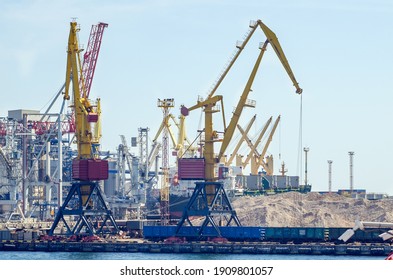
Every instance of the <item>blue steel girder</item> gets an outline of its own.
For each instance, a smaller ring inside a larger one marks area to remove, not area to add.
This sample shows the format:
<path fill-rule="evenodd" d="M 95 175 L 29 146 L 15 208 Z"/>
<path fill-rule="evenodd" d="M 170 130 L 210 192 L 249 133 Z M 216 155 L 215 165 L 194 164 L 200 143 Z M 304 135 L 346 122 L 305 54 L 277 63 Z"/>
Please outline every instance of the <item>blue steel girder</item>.
<path fill-rule="evenodd" d="M 196 236 L 201 239 L 205 237 L 222 237 L 221 232 L 215 220 L 216 216 L 220 218 L 220 225 L 221 223 L 221 218 L 224 218 L 226 222 L 226 226 L 230 226 L 232 222 L 237 226 L 241 226 L 240 222 L 237 217 L 236 213 L 233 209 L 225 191 L 222 182 L 197 182 L 193 193 L 183 212 L 183 215 L 176 228 L 176 236 L 184 236 L 184 231 L 180 230 L 186 225 L 191 227 Z M 204 220 L 201 226 L 195 226 L 189 217 L 204 217 Z M 206 186 L 214 186 L 214 193 L 208 195 L 206 191 Z M 206 230 L 210 226 L 213 230 Z M 209 195 L 211 199 L 207 199 Z M 207 203 L 211 200 L 210 204 Z"/>
<path fill-rule="evenodd" d="M 110 210 L 109 210 L 101 193 L 99 186 L 97 182 L 77 182 L 72 184 L 71 188 L 63 204 L 59 209 L 53 224 L 49 232 L 49 235 L 53 235 L 55 229 L 61 220 L 66 229 L 66 235 L 80 234 L 84 228 L 85 230 L 84 234 L 94 235 L 95 234 L 108 233 L 117 234 L 119 230 Z M 63 216 L 72 216 L 76 222 L 72 228 Z M 81 187 L 84 187 L 83 193 L 82 194 Z M 110 229 L 112 225 L 112 231 Z M 105 229 L 109 229 L 106 232 Z"/>

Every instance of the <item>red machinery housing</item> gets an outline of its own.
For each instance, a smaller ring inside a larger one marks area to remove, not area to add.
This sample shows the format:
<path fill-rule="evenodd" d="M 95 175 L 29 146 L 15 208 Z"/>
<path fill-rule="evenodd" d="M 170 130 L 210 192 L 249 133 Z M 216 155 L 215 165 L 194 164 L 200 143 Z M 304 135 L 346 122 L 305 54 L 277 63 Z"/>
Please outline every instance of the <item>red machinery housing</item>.
<path fill-rule="evenodd" d="M 105 180 L 108 179 L 108 160 L 92 159 L 74 159 L 72 165 L 72 175 L 73 179 L 83 181 Z"/>

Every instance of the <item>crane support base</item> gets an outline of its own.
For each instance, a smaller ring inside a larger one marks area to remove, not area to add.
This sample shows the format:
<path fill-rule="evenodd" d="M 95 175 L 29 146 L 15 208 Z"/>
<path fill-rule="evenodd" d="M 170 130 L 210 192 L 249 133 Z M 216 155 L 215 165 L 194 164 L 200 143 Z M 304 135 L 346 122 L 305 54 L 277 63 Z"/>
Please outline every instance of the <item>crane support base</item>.
<path fill-rule="evenodd" d="M 68 236 L 77 235 L 87 235 L 116 234 L 120 231 L 102 195 L 99 184 L 96 182 L 78 182 L 72 184 L 71 188 L 63 204 L 59 209 L 48 235 L 64 235 Z"/>
<path fill-rule="evenodd" d="M 201 239 L 218 237 L 222 237 L 219 226 L 241 226 L 240 222 L 235 211 L 232 207 L 229 199 L 226 193 L 222 182 L 197 182 L 193 193 L 183 213 L 182 217 L 177 225 L 176 232 L 176 236 L 181 237 L 190 237 L 190 230 L 182 230 L 186 227 L 192 227 L 193 229 L 192 233 L 194 238 L 197 237 Z M 203 223 L 200 223 L 202 217 Z"/>

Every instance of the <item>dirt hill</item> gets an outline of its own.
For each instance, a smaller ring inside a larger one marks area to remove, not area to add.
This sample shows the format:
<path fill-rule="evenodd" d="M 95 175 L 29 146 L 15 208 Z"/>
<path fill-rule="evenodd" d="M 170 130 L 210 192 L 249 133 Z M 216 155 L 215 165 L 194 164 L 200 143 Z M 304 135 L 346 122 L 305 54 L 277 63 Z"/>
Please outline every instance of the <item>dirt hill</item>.
<path fill-rule="evenodd" d="M 373 200 L 348 198 L 337 194 L 323 195 L 316 193 L 301 194 L 293 192 L 275 195 L 251 197 L 246 196 L 235 199 L 231 204 L 236 211 L 239 219 L 244 226 L 275 226 L 279 227 L 283 226 L 294 227 L 347 227 L 352 228 L 356 219 L 361 221 L 384 222 L 393 222 L 393 199 Z"/>

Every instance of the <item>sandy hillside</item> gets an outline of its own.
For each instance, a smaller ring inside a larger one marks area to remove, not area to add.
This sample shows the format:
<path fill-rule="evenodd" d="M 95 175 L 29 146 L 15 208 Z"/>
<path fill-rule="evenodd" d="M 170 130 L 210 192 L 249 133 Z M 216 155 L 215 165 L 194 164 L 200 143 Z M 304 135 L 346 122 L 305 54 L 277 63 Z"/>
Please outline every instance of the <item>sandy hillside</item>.
<path fill-rule="evenodd" d="M 356 219 L 363 221 L 386 222 L 393 222 L 393 199 L 378 200 L 356 199 L 344 197 L 336 194 L 326 195 L 322 195 L 315 193 L 302 194 L 294 192 L 291 192 L 272 196 L 244 197 L 238 198 L 232 202 L 232 206 L 236 211 L 239 219 L 244 226 L 285 226 L 294 227 L 298 226 L 321 227 L 353 227 Z"/>

